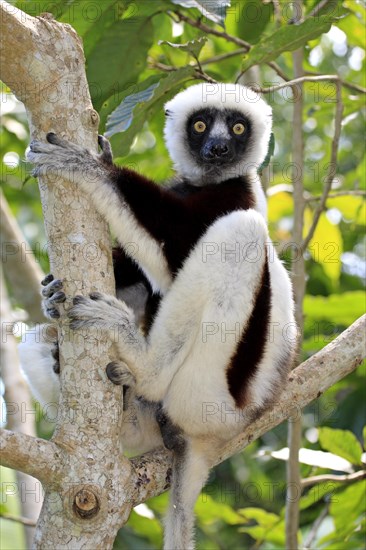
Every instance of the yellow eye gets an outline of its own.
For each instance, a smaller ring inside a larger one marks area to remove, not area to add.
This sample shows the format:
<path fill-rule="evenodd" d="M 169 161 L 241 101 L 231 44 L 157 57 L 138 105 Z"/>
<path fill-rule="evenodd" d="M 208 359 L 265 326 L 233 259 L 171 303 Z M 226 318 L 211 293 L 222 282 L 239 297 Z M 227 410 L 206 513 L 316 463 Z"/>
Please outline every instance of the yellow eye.
<path fill-rule="evenodd" d="M 234 134 L 239 135 L 243 134 L 245 131 L 245 126 L 241 123 L 236 123 L 233 127 L 232 129 L 234 133 Z"/>
<path fill-rule="evenodd" d="M 199 120 L 194 123 L 194 130 L 199 133 L 203 133 L 206 129 L 206 125 L 203 121 Z"/>

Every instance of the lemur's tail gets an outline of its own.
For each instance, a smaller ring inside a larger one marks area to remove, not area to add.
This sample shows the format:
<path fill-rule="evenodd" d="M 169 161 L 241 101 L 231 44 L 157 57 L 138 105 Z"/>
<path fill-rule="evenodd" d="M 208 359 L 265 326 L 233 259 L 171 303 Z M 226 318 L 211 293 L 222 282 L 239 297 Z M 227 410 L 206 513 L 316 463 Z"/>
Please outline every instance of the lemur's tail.
<path fill-rule="evenodd" d="M 194 509 L 195 503 L 208 477 L 211 465 L 207 444 L 199 442 L 188 440 L 183 450 L 174 453 L 173 468 L 170 502 L 166 519 L 164 543 L 164 550 L 190 550 L 194 549 Z"/>

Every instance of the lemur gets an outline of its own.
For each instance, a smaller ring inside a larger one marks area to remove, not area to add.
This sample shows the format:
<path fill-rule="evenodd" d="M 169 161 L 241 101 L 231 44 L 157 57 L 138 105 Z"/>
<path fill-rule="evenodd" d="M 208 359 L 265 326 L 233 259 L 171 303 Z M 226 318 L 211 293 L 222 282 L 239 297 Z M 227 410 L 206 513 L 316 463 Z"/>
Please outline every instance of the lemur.
<path fill-rule="evenodd" d="M 130 386 L 135 397 L 129 399 L 141 428 L 141 436 L 134 430 L 127 443 L 146 450 L 162 443 L 157 424 L 151 417 L 151 407 L 162 414 L 173 428 L 173 472 L 171 498 L 165 526 L 164 549 L 193 549 L 194 504 L 222 445 L 239 433 L 278 397 L 286 382 L 296 340 L 296 329 L 290 279 L 271 243 L 266 223 L 266 202 L 257 171 L 267 154 L 272 124 L 272 112 L 268 104 L 251 90 L 241 85 L 200 83 L 182 91 L 166 104 L 165 140 L 177 174 L 167 186 L 161 186 L 134 171 L 113 164 L 109 142 L 103 137 L 98 138 L 102 153 L 98 154 L 66 141 L 53 133 L 47 134 L 47 143 L 36 141 L 31 142 L 28 158 L 35 166 L 34 175 L 57 174 L 78 186 L 92 199 L 97 209 L 108 222 L 122 249 L 115 259 L 118 285 L 125 274 L 118 269 L 118 255 L 129 255 L 129 243 L 138 242 L 131 263 L 136 274 L 128 281 L 130 289 L 140 287 L 140 310 L 151 304 L 147 325 L 143 331 L 131 305 L 115 297 L 100 293 L 75 297 L 68 315 L 72 329 L 98 328 L 113 338 L 117 326 L 119 338 L 114 343 L 119 357 L 106 368 L 111 382 Z M 44 283 L 45 308 L 51 316 L 58 316 L 58 303 L 65 300 L 61 282 L 50 278 Z M 36 376 L 36 394 L 46 401 L 48 380 L 45 375 L 52 370 L 52 359 L 49 353 L 48 367 Z M 22 364 L 31 379 L 40 364 L 29 366 L 27 345 L 23 345 Z M 144 429 L 145 417 L 153 428 Z M 118 287 L 117 296 L 123 297 Z"/>

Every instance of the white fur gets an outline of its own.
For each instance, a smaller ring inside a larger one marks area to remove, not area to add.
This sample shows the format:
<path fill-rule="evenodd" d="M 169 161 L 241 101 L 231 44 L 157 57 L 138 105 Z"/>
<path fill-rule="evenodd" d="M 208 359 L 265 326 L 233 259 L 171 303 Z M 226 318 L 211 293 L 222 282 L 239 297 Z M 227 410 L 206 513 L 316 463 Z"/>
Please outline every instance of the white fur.
<path fill-rule="evenodd" d="M 245 157 L 232 166 L 229 170 L 225 168 L 225 176 L 237 176 L 255 172 L 264 160 L 267 154 L 272 124 L 272 108 L 252 90 L 239 84 L 221 84 L 201 83 L 188 88 L 177 95 L 165 105 L 167 116 L 164 133 L 167 147 L 177 173 L 194 183 L 200 184 L 205 173 L 204 169 L 191 155 L 186 140 L 181 138 L 186 134 L 186 124 L 189 117 L 192 113 L 208 107 L 214 107 L 218 109 L 235 109 L 252 121 L 252 133 Z"/>
<path fill-rule="evenodd" d="M 29 384 L 32 393 L 35 399 L 44 407 L 50 404 L 58 404 L 60 391 L 59 376 L 54 373 L 52 366 L 53 363 L 51 354 L 54 343 L 45 340 L 46 330 L 42 329 L 47 325 L 40 325 L 37 330 L 33 329 L 26 331 L 22 338 L 22 342 L 18 345 L 18 349 L 20 360 L 22 370 Z"/>

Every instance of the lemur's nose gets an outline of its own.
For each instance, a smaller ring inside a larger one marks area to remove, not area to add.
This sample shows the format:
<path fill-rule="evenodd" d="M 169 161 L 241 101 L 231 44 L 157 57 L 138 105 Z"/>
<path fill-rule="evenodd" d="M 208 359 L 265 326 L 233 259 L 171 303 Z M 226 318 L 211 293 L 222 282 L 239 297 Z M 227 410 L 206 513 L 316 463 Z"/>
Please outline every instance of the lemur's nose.
<path fill-rule="evenodd" d="M 227 157 L 230 151 L 229 146 L 226 140 L 219 139 L 215 138 L 216 139 L 209 139 L 205 144 L 201 153 L 202 159 L 209 161 L 213 161 L 218 159 L 222 159 L 225 157 Z"/>
<path fill-rule="evenodd" d="M 219 144 L 214 144 L 211 149 L 212 154 L 216 157 L 222 157 L 228 154 L 229 150 L 228 146 L 226 144 L 218 143 Z"/>

